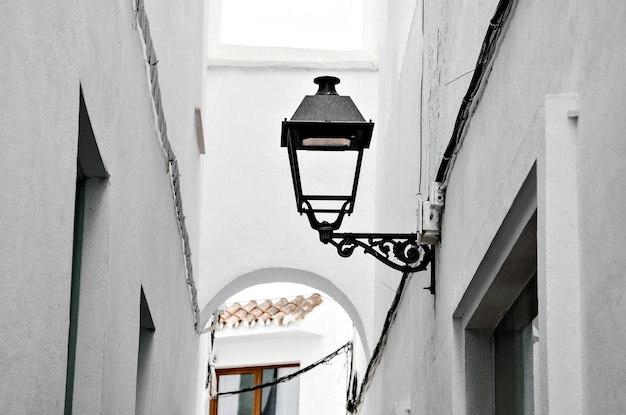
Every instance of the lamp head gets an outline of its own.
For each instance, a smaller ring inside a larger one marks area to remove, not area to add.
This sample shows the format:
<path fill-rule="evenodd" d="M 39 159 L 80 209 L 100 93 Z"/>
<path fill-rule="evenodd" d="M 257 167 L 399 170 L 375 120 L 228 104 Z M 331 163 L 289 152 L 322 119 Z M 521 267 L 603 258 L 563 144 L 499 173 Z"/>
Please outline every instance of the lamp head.
<path fill-rule="evenodd" d="M 338 95 L 335 86 L 341 81 L 337 77 L 323 76 L 313 79 L 318 86 L 317 94 L 306 95 L 290 120 L 286 120 L 282 123 L 281 146 L 287 147 L 289 156 L 298 212 L 307 214 L 312 226 L 317 229 L 324 224 L 336 230 L 340 225 L 344 215 L 352 213 L 356 196 L 363 152 L 370 145 L 374 124 L 366 121 L 350 97 Z M 328 214 L 337 216 L 329 222 L 321 221 L 315 214 Z M 346 182 L 342 189 L 338 188 L 339 182 Z M 330 153 L 345 153 L 342 156 Z M 318 156 L 313 156 L 313 152 L 318 152 Z M 307 184 L 312 183 L 312 187 Z"/>

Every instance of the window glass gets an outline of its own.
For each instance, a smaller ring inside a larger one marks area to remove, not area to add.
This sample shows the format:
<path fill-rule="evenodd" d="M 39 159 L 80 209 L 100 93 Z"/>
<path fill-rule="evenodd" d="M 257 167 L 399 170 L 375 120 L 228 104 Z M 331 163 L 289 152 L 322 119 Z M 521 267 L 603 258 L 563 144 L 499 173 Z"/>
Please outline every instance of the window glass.
<path fill-rule="evenodd" d="M 355 172 L 357 168 L 358 152 L 354 151 L 325 151 L 323 156 L 318 152 L 301 150 L 297 151 L 298 163 L 300 171 L 302 190 L 303 194 L 308 195 L 326 195 L 347 196 L 351 194 L 354 181 Z"/>
<path fill-rule="evenodd" d="M 535 374 L 537 366 L 538 348 L 536 344 L 538 340 L 538 331 L 536 327 L 537 307 L 537 281 L 535 275 L 503 318 L 494 332 L 495 372 L 496 415 L 531 415 L 535 413 L 535 386 L 537 378 Z"/>
<path fill-rule="evenodd" d="M 287 382 L 276 384 L 276 385 L 262 389 L 261 396 L 261 415 L 289 415 L 298 413 L 299 389 L 298 379 L 295 378 Z M 298 370 L 298 367 L 288 367 L 286 368 L 272 368 L 263 370 L 263 383 L 288 375 Z"/>
<path fill-rule="evenodd" d="M 254 391 L 234 395 L 222 397 L 219 400 L 218 415 L 254 415 L 253 409 L 254 405 Z M 228 392 L 243 389 L 254 385 L 254 373 L 241 374 L 223 375 L 219 377 L 219 392 Z"/>

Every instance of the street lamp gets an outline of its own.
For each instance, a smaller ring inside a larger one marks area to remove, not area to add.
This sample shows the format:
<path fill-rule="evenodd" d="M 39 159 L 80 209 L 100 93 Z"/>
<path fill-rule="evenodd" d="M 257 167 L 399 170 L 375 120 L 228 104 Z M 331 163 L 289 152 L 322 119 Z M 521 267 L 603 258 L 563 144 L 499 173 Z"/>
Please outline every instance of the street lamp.
<path fill-rule="evenodd" d="M 365 120 L 349 96 L 339 96 L 334 88 L 341 80 L 331 76 L 323 76 L 314 79 L 319 88 L 316 94 L 306 96 L 290 120 L 285 119 L 282 124 L 281 147 L 287 147 L 298 213 L 306 215 L 312 228 L 318 231 L 321 242 L 335 246 L 340 257 L 348 257 L 359 247 L 394 269 L 404 272 L 415 272 L 424 270 L 431 261 L 433 253 L 430 246 L 418 244 L 416 233 L 402 234 L 374 233 L 338 233 L 343 218 L 353 212 L 364 150 L 369 148 L 374 124 Z M 434 290 L 434 285 L 428 289 Z"/>

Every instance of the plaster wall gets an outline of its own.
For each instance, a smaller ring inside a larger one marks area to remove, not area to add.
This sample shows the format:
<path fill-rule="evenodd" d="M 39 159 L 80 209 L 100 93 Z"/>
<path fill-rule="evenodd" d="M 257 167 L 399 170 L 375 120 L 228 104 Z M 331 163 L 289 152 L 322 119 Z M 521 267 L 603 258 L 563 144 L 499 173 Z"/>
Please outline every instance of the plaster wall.
<path fill-rule="evenodd" d="M 318 87 L 312 82 L 316 76 L 331 74 L 342 79 L 337 88 L 338 94 L 351 96 L 365 118 L 373 119 L 377 112 L 377 85 L 375 72 L 344 69 L 331 71 L 266 68 L 219 68 L 209 67 L 207 81 L 207 95 L 204 110 L 207 153 L 202 165 L 204 182 L 202 204 L 203 219 L 202 232 L 201 280 L 199 295 L 201 307 L 214 301 L 215 296 L 242 276 L 258 271 L 278 268 L 300 270 L 318 275 L 330 281 L 352 304 L 364 325 L 364 341 L 369 342 L 372 329 L 372 290 L 373 268 L 371 259 L 357 253 L 349 258 L 339 257 L 332 246 L 320 244 L 316 231 L 311 229 L 307 219 L 297 214 L 289 165 L 286 149 L 280 147 L 281 121 L 291 117 L 305 95 L 314 95 Z M 364 155 L 360 185 L 354 214 L 344 220 L 342 230 L 356 232 L 372 230 L 374 226 L 374 189 L 376 142 L 375 136 L 372 147 Z M 315 287 L 318 282 L 299 280 L 294 281 Z M 277 282 L 273 279 L 253 283 Z M 215 310 L 203 310 L 210 315 Z"/>
<path fill-rule="evenodd" d="M 205 73 L 206 56 L 204 46 L 206 42 L 205 11 L 206 5 L 200 1 L 174 6 L 163 0 L 149 0 L 145 2 L 152 31 L 152 36 L 157 53 L 163 105 L 167 120 L 167 129 L 177 134 L 169 134 L 172 147 L 180 163 L 181 192 L 189 201 L 185 200 L 185 217 L 188 229 L 197 229 L 200 223 L 199 200 L 200 154 L 197 139 L 194 109 L 202 107 L 203 90 L 201 81 Z M 199 231 L 190 234 L 191 246 L 199 247 Z M 194 250 L 192 260 L 195 270 L 199 265 L 199 252 Z M 176 28 L 176 35 L 172 36 L 172 28 Z"/>
<path fill-rule="evenodd" d="M 617 276 L 623 268 L 624 216 L 619 210 L 624 198 L 620 179 L 625 169 L 621 160 L 626 151 L 622 138 L 626 127 L 616 110 L 624 105 L 624 86 L 615 82 L 626 58 L 618 40 L 624 37 L 623 21 L 626 8 L 617 1 L 599 5 L 581 1 L 519 2 L 512 15 L 483 94 L 453 168 L 446 193 L 441 242 L 437 250 L 437 295 L 433 298 L 421 290 L 415 275 L 388 346 L 373 402 L 376 413 L 389 413 L 396 400 L 408 400 L 416 413 L 465 413 L 464 359 L 452 316 L 534 163 L 546 155 L 545 96 L 554 94 L 577 93 L 580 116 L 574 128 L 577 220 L 569 225 L 579 228 L 579 250 L 559 261 L 572 261 L 580 274 L 579 293 L 576 281 L 563 287 L 572 298 L 580 297 L 580 308 L 569 315 L 574 325 L 579 327 L 582 338 L 577 342 L 581 358 L 582 413 L 622 413 L 625 403 L 618 393 L 626 382 L 619 346 L 625 344 L 626 334 L 617 320 L 624 312 L 623 282 Z M 460 1 L 426 4 L 424 45 L 423 140 L 422 193 L 435 176 L 444 149 L 450 137 L 457 111 L 472 74 L 462 75 L 474 68 L 482 40 L 497 2 L 468 3 Z M 379 105 L 391 107 L 390 114 L 406 111 L 393 97 L 395 87 L 401 96 L 409 89 L 401 84 L 403 78 L 419 83 L 419 66 L 408 64 L 406 56 L 397 83 Z M 542 413 L 570 413 L 560 400 L 556 389 L 542 389 Z M 402 153 L 387 157 L 379 147 L 378 175 L 385 177 L 385 167 L 401 163 Z M 547 315 L 559 305 L 563 292 L 540 298 L 540 313 Z M 381 58 L 381 80 L 393 79 L 382 71 L 390 71 L 397 59 Z M 385 218 L 385 198 L 377 198 L 377 219 Z M 406 116 L 395 123 L 410 132 L 411 118 Z M 388 22 L 393 26 L 396 8 L 390 5 Z M 550 374 L 543 368 L 544 386 L 550 384 Z M 407 152 L 408 161 L 419 165 L 419 158 Z M 408 56 L 414 47 L 410 41 L 405 52 Z M 398 195 L 392 198 L 402 202 L 406 196 Z M 382 280 L 381 271 L 377 270 L 376 281 Z M 377 301 L 377 311 L 385 301 Z M 552 180 L 551 175 L 537 180 Z M 404 145 L 410 146 L 410 135 Z"/>
<path fill-rule="evenodd" d="M 140 286 L 144 289 L 156 328 L 153 345 L 153 408 L 164 413 L 192 413 L 195 400 L 198 347 L 199 338 L 195 332 L 169 178 L 156 130 L 141 39 L 136 26 L 133 2 L 10 2 L 5 5 L 0 20 L 0 56 L 4 68 L 0 83 L 0 121 L 4 154 L 0 209 L 3 232 L 0 242 L 1 308 L 0 326 L 4 334 L 1 350 L 0 409 L 1 413 L 63 412 L 65 392 L 79 105 L 79 85 L 83 93 L 100 153 L 110 179 L 88 179 L 79 320 L 74 406 L 75 413 L 130 413 L 134 412 L 138 346 Z M 183 197 L 190 221 L 195 221 L 198 158 L 192 113 L 200 94 L 191 85 L 200 83 L 200 71 L 188 55 L 175 62 L 176 51 L 190 46 L 187 39 L 200 36 L 201 27 L 194 23 L 203 12 L 200 1 L 182 5 L 149 4 L 148 16 L 172 15 L 179 18 L 165 29 L 156 17 L 153 31 L 167 30 L 169 42 L 155 45 L 161 61 L 173 67 L 161 77 L 171 138 L 186 173 Z M 186 87 L 175 90 L 182 78 Z M 177 111 L 188 116 L 178 120 Z"/>
<path fill-rule="evenodd" d="M 376 224 L 378 232 L 417 232 L 416 209 L 420 190 L 427 192 L 428 177 L 420 177 L 422 147 L 428 144 L 423 140 L 421 123 L 422 29 L 423 4 L 417 1 L 389 2 L 386 14 L 386 30 L 380 46 L 380 95 L 379 106 L 382 127 L 377 163 L 376 208 Z M 394 413 L 395 409 L 407 404 L 412 413 L 441 413 L 441 403 L 445 400 L 446 388 L 439 384 L 438 373 L 447 371 L 448 360 L 445 351 L 440 351 L 441 339 L 434 336 L 435 300 L 424 288 L 430 284 L 430 270 L 413 275 L 406 288 L 406 293 L 389 338 L 382 362 L 375 376 L 364 409 L 376 413 Z M 377 264 L 375 278 L 376 317 L 375 340 L 377 340 L 385 317 L 401 278 L 401 273 Z M 420 395 L 426 387 L 434 394 L 431 402 L 426 403 Z M 422 407 L 411 406 L 422 400 Z M 422 324 L 415 325 L 419 318 Z"/>
<path fill-rule="evenodd" d="M 624 263 L 619 251 L 623 245 L 623 215 L 610 211 L 623 196 L 615 189 L 624 188 L 616 180 L 624 171 L 623 164 L 616 159 L 625 153 L 622 141 L 624 125 L 620 117 L 607 117 L 613 109 L 623 104 L 623 87 L 612 83 L 610 74 L 622 65 L 626 57 L 614 40 L 624 35 L 619 22 L 626 10 L 616 3 L 596 7 L 584 2 L 559 2 L 546 9 L 543 4 L 520 2 L 515 11 L 481 101 L 475 114 L 448 188 L 440 260 L 441 278 L 456 278 L 455 290 L 462 290 L 489 244 L 531 164 L 545 156 L 547 135 L 538 134 L 533 125 L 542 111 L 546 95 L 574 92 L 578 94 L 580 117 L 573 132 L 575 150 L 573 174 L 577 177 L 577 202 L 569 210 L 579 210 L 578 220 L 568 224 L 579 228 L 580 251 L 560 261 L 574 261 L 580 273 L 580 292 L 577 291 L 578 280 L 565 287 L 572 302 L 581 294 L 579 317 L 573 312 L 568 314 L 580 327 L 583 337 L 581 342 L 583 393 L 582 403 L 585 413 L 623 411 L 624 401 L 611 391 L 621 390 L 625 381 L 620 357 L 606 344 L 624 344 L 626 331 L 610 329 L 620 325 L 609 316 L 622 315 L 624 308 L 623 296 L 617 295 L 608 300 L 596 294 L 609 286 L 616 287 L 615 273 Z M 557 396 L 554 390 L 542 390 L 543 408 L 550 413 L 573 412 L 566 407 L 554 406 Z M 557 306 L 556 297 L 547 297 L 539 304 L 546 316 Z M 549 268 L 546 278 L 550 279 L 554 269 Z M 556 157 L 565 160 L 565 154 Z M 452 304 L 457 301 L 452 294 Z"/>

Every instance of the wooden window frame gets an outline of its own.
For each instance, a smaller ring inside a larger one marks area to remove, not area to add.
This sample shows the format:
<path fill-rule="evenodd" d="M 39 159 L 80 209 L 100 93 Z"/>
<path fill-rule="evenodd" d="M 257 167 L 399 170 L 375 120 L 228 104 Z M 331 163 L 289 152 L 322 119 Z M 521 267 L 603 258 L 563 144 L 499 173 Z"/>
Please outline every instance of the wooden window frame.
<path fill-rule="evenodd" d="M 290 364 L 281 364 L 257 366 L 251 366 L 216 369 L 217 385 L 217 389 L 219 392 L 219 380 L 222 375 L 231 375 L 254 374 L 254 385 L 258 385 L 262 383 L 263 370 L 282 368 L 300 367 L 300 363 L 292 363 Z M 254 415 L 260 415 L 261 409 L 262 387 L 253 391 L 253 411 Z M 218 398 L 210 401 L 209 415 L 218 415 Z"/>

